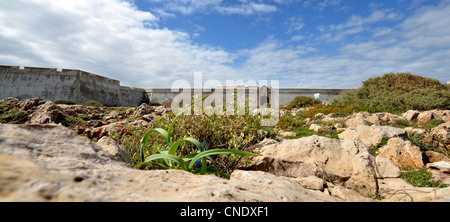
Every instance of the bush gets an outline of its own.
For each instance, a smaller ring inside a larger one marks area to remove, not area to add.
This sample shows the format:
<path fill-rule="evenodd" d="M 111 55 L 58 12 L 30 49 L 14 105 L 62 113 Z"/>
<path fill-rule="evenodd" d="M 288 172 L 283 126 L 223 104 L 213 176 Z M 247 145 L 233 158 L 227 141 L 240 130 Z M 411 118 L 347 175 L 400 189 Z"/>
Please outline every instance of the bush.
<path fill-rule="evenodd" d="M 367 106 L 355 105 L 343 106 L 339 106 L 335 104 L 332 105 L 315 107 L 308 110 L 309 111 L 302 112 L 297 115 L 299 115 L 304 118 L 311 118 L 315 117 L 318 113 L 322 113 L 326 115 L 333 113 L 333 117 L 345 117 L 353 114 L 354 113 L 363 112 L 363 111 L 371 113 L 382 112 L 386 110 L 384 110 L 379 108 Z"/>
<path fill-rule="evenodd" d="M 402 178 L 409 183 L 416 187 L 437 187 L 442 188 L 450 186 L 447 184 L 442 184 L 436 181 L 432 180 L 432 175 L 429 171 L 428 173 L 426 167 L 415 170 L 407 169 L 403 169 L 403 171 L 401 174 L 401 178 Z"/>
<path fill-rule="evenodd" d="M 62 104 L 71 105 L 75 105 L 76 103 L 72 101 L 61 100 L 57 100 L 53 103 L 58 104 Z"/>
<path fill-rule="evenodd" d="M 402 112 L 413 109 L 421 111 L 435 109 L 450 109 L 450 87 L 442 84 L 437 80 L 407 73 L 389 73 L 380 77 L 370 78 L 364 82 L 362 87 L 345 93 L 333 102 L 333 104 L 343 106 L 356 105 L 363 106 L 376 107 L 393 112 Z"/>
<path fill-rule="evenodd" d="M 309 107 L 322 104 L 322 102 L 321 100 L 310 97 L 302 96 L 297 96 L 290 102 L 289 103 L 287 106 L 288 109 L 298 108 Z"/>
<path fill-rule="evenodd" d="M 100 103 L 93 100 L 90 100 L 88 101 L 82 105 L 89 106 L 99 107 L 103 107 L 105 106 Z"/>
<path fill-rule="evenodd" d="M 302 127 L 305 123 L 305 122 L 298 119 L 292 116 L 287 115 L 285 116 L 280 116 L 278 121 L 277 126 L 278 127 L 282 129 L 293 129 L 297 127 Z"/>
<path fill-rule="evenodd" d="M 187 137 L 192 137 L 201 142 L 205 140 L 209 145 L 209 150 L 214 149 L 225 149 L 244 150 L 267 137 L 271 138 L 275 138 L 277 134 L 273 127 L 263 127 L 260 125 L 261 115 L 242 115 L 182 115 L 177 119 L 176 124 L 172 130 L 171 135 L 174 141 Z M 175 117 L 174 113 L 169 113 L 165 115 L 155 118 L 149 128 L 142 127 L 129 129 L 128 134 L 123 135 L 117 134 L 111 134 L 110 136 L 129 152 L 134 166 L 141 161 L 139 148 L 140 140 L 149 129 L 160 128 L 167 129 Z M 217 163 L 217 167 L 221 172 L 229 174 L 241 164 L 245 164 L 246 157 L 232 154 L 221 156 L 212 156 L 213 160 Z M 144 156 L 150 156 L 160 151 L 165 148 L 167 144 L 163 137 L 157 133 L 151 133 L 147 144 L 143 149 Z M 195 152 L 197 148 L 194 144 L 188 143 L 181 143 L 176 155 L 183 157 Z"/>
<path fill-rule="evenodd" d="M 21 124 L 25 123 L 27 120 L 28 114 L 29 113 L 20 111 L 15 108 L 13 108 L 9 110 L 4 112 L 5 113 L 0 113 L 0 123 L 4 123 Z"/>

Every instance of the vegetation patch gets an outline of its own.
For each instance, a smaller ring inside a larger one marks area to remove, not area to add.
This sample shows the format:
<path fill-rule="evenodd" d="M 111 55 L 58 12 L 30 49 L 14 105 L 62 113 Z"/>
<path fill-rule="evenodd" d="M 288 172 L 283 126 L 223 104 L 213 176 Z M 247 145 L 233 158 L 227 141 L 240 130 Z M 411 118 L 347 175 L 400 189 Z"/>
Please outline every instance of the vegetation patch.
<path fill-rule="evenodd" d="M 82 105 L 89 106 L 100 107 L 104 107 L 104 105 L 98 102 L 93 100 L 90 100 L 88 101 Z"/>
<path fill-rule="evenodd" d="M 363 87 L 342 94 L 333 104 L 344 106 L 354 105 L 376 107 L 387 110 L 399 112 L 403 112 L 409 110 L 418 110 L 420 111 L 436 109 L 450 109 L 450 87 L 441 83 L 437 80 L 407 73 L 389 73 L 379 77 L 371 78 L 363 82 Z"/>
<path fill-rule="evenodd" d="M 75 105 L 76 103 L 72 101 L 61 100 L 57 100 L 53 103 L 58 104 L 62 104 L 71 105 Z"/>
<path fill-rule="evenodd" d="M 376 145 L 370 148 L 371 153 L 375 155 L 376 155 L 377 151 L 382 147 L 385 146 L 390 138 L 386 137 L 383 137 L 381 141 L 382 142 L 380 142 Z"/>
<path fill-rule="evenodd" d="M 415 170 L 413 170 L 405 168 L 402 169 L 401 178 L 402 178 L 409 183 L 416 187 L 435 187 L 442 188 L 450 186 L 447 184 L 440 183 L 432 179 L 432 175 L 431 173 L 427 171 L 426 167 Z"/>
<path fill-rule="evenodd" d="M 27 120 L 28 113 L 26 112 L 21 111 L 15 108 L 10 109 L 10 110 L 0 113 L 0 123 L 1 123 L 22 124 L 26 122 Z"/>
<path fill-rule="evenodd" d="M 318 105 L 322 104 L 322 101 L 318 99 L 310 97 L 302 96 L 297 96 L 287 105 L 287 109 L 300 108 L 309 107 Z"/>

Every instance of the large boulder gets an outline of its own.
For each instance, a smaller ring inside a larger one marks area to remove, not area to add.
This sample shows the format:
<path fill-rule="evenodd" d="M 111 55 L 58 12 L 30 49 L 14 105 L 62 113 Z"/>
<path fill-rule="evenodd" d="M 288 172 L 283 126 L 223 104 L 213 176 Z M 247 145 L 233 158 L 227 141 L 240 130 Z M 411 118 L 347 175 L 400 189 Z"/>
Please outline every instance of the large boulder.
<path fill-rule="evenodd" d="M 378 150 L 378 155 L 390 160 L 400 168 L 409 168 L 413 169 L 422 168 L 425 166 L 423 162 L 422 153 L 420 147 L 413 145 L 410 141 L 406 141 L 400 138 L 392 138 L 388 140 L 386 145 L 382 147 Z"/>
<path fill-rule="evenodd" d="M 252 151 L 259 154 L 252 159 L 252 165 L 247 168 L 249 170 L 259 170 L 269 172 L 279 176 L 298 177 L 304 177 L 315 176 L 356 191 L 364 195 L 375 194 L 377 191 L 377 177 L 399 177 L 399 174 L 384 172 L 391 172 L 392 170 L 381 168 L 386 167 L 398 168 L 393 164 L 377 163 L 375 156 L 371 155 L 366 145 L 357 140 L 340 140 L 327 138 L 313 135 L 313 136 L 290 140 L 283 140 L 277 143 L 264 141 L 268 145 L 261 146 L 259 145 Z"/>
<path fill-rule="evenodd" d="M 0 125 L 0 201 L 157 201 L 195 201 L 199 202 L 208 201 L 219 201 L 223 202 L 234 201 L 244 202 L 251 201 L 305 201 L 312 202 L 335 201 L 343 201 L 319 191 L 306 189 L 297 182 L 290 179 L 263 172 L 235 170 L 229 181 L 212 175 L 196 175 L 180 170 L 139 170 L 122 161 L 117 160 L 117 157 L 104 150 L 100 146 L 62 126 L 54 125 Z"/>
<path fill-rule="evenodd" d="M 387 126 L 376 126 L 374 125 L 370 126 L 364 125 L 360 125 L 355 128 L 349 128 L 337 136 L 341 139 L 358 139 L 362 141 L 366 146 L 371 147 L 375 146 L 381 142 L 383 138 L 400 137 L 406 137 L 406 132 L 404 129 Z"/>

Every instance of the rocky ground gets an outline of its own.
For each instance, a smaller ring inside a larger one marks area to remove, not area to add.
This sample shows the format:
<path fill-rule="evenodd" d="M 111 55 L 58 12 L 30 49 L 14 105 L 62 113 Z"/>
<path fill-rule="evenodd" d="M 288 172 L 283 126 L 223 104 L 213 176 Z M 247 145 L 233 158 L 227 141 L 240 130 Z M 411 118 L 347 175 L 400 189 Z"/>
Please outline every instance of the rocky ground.
<path fill-rule="evenodd" d="M 415 187 L 399 177 L 403 168 L 427 168 L 437 182 L 450 184 L 450 163 L 448 156 L 450 141 L 450 110 L 439 110 L 420 112 L 411 110 L 401 115 L 361 112 L 345 117 L 319 114 L 315 117 L 307 120 L 307 126 L 317 132 L 335 130 L 339 132 L 339 140 L 316 135 L 293 139 L 280 138 L 276 140 L 267 139 L 247 150 L 257 154 L 247 168 L 234 171 L 229 181 L 212 175 L 200 176 L 177 170 L 138 170 L 131 166 L 128 153 L 107 136 L 111 131 L 122 134 L 127 133 L 127 125 L 148 126 L 155 117 L 163 115 L 170 111 L 162 106 L 149 106 L 145 104 L 138 107 L 111 108 L 76 105 L 62 105 L 38 98 L 22 101 L 10 98 L 0 101 L 2 106 L 1 120 L 12 124 L 0 124 L 0 201 L 299 201 L 316 202 L 431 201 L 450 201 L 450 187 L 440 188 L 432 187 Z M 422 127 L 433 120 L 442 120 L 438 126 Z M 280 110 L 282 115 L 295 114 L 301 110 Z M 294 136 L 295 132 L 286 131 L 284 136 Z M 411 124 L 396 125 L 406 122 Z M 377 199 L 369 197 L 383 197 Z"/>

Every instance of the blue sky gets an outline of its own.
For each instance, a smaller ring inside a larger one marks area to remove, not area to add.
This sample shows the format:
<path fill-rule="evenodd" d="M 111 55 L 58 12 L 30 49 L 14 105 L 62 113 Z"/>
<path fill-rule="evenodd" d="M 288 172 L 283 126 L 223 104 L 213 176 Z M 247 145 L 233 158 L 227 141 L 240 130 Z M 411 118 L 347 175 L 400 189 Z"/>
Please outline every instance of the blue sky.
<path fill-rule="evenodd" d="M 192 83 L 194 72 L 202 72 L 204 81 L 213 79 L 225 84 L 226 80 L 280 80 L 280 87 L 321 88 L 346 88 L 359 87 L 363 80 L 390 72 L 408 72 L 438 79 L 444 83 L 450 80 L 450 0 L 380 0 L 376 1 L 354 0 L 124 0 L 63 0 L 59 1 L 43 0 L 0 0 L 0 64 L 9 65 L 50 67 L 79 69 L 117 79 L 124 85 L 140 87 L 171 87 L 176 80 L 184 79 Z"/>

